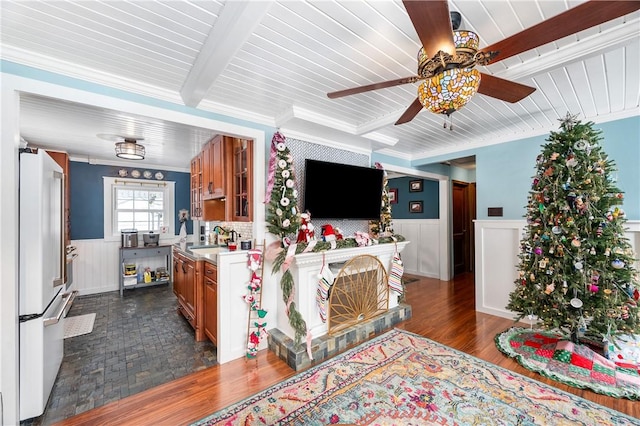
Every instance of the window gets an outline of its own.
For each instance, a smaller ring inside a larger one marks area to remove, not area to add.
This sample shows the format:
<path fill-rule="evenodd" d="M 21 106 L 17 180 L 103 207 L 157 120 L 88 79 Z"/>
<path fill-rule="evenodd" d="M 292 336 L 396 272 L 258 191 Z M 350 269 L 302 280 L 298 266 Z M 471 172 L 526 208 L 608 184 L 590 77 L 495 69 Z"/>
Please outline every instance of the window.
<path fill-rule="evenodd" d="M 106 240 L 114 240 L 120 238 L 120 231 L 127 229 L 136 229 L 139 233 L 152 231 L 160 234 L 161 238 L 165 236 L 174 236 L 174 219 L 175 215 L 174 194 L 174 182 L 148 182 L 130 179 L 104 177 L 104 193 L 105 197 L 104 210 L 104 235 Z"/>
<path fill-rule="evenodd" d="M 164 206 L 164 191 L 151 189 L 138 189 L 115 186 L 113 186 L 114 194 L 113 200 L 114 206 L 114 227 L 117 231 L 121 231 L 125 229 L 136 229 L 143 232 L 153 231 L 157 233 L 164 224 L 163 220 Z"/>

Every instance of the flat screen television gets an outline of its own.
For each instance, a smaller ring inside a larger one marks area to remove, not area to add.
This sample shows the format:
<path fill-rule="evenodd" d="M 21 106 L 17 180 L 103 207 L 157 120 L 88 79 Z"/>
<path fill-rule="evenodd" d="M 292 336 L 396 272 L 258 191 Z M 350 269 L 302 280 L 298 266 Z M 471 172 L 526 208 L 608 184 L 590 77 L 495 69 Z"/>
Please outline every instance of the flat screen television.
<path fill-rule="evenodd" d="M 357 166 L 306 159 L 305 164 L 304 199 L 304 210 L 309 212 L 312 218 L 356 220 L 372 220 L 380 218 L 382 198 L 383 180 L 383 170 L 374 168 Z"/>

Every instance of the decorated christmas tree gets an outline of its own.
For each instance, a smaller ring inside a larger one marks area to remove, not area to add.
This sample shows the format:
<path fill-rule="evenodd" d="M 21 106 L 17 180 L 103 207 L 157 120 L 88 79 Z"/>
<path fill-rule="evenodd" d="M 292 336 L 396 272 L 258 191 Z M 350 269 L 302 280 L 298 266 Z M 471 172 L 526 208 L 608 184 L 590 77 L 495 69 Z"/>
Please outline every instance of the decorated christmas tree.
<path fill-rule="evenodd" d="M 561 121 L 560 132 L 551 132 L 536 161 L 536 172 L 529 195 L 526 214 L 527 226 L 520 245 L 518 276 L 515 290 L 511 293 L 507 309 L 518 313 L 517 320 L 524 318 L 536 319 L 543 328 L 560 330 L 570 335 L 574 342 L 584 333 L 602 338 L 617 334 L 639 334 L 640 330 L 637 301 L 639 297 L 638 275 L 633 266 L 635 259 L 629 242 L 624 236 L 625 213 L 622 208 L 623 195 L 616 186 L 615 163 L 607 157 L 599 143 L 601 132 L 593 128 L 593 123 L 582 123 L 573 116 L 568 116 Z"/>
<path fill-rule="evenodd" d="M 389 235 L 393 235 L 392 220 L 392 210 L 389 198 L 388 178 L 385 170 L 384 172 L 383 181 L 383 185 L 380 220 L 378 221 L 370 221 L 369 226 L 370 231 L 373 237 L 376 238 Z M 375 167 L 379 169 L 383 169 L 381 163 L 375 163 Z"/>
<path fill-rule="evenodd" d="M 271 155 L 274 157 L 271 160 L 271 168 L 269 171 L 269 194 L 267 194 L 268 203 L 266 216 L 267 228 L 270 233 L 277 236 L 281 239 L 282 246 L 285 247 L 289 245 L 287 238 L 297 232 L 299 224 L 300 218 L 297 208 L 297 191 L 295 188 L 295 176 L 292 164 L 293 160 L 291 153 L 285 144 L 286 138 L 278 132 L 273 135 Z"/>

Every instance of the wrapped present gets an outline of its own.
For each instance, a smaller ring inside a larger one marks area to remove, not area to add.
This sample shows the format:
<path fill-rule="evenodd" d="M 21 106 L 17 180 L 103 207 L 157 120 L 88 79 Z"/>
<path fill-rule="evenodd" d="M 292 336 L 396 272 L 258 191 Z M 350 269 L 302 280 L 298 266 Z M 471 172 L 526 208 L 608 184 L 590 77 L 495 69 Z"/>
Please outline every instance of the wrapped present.
<path fill-rule="evenodd" d="M 640 365 L 640 335 L 619 335 L 611 338 L 611 341 L 606 342 L 604 351 L 607 358 L 615 362 L 625 362 Z"/>

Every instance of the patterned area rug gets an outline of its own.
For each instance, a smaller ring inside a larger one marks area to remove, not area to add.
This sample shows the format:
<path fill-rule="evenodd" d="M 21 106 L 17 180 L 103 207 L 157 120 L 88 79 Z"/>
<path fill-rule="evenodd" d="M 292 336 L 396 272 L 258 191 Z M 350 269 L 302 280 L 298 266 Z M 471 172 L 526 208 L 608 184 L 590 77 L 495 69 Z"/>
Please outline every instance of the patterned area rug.
<path fill-rule="evenodd" d="M 636 400 L 640 399 L 640 377 L 638 365 L 621 362 L 615 362 L 606 358 L 585 345 L 576 345 L 569 341 L 561 340 L 563 336 L 554 332 L 514 327 L 497 335 L 495 339 L 498 349 L 507 355 L 517 360 L 522 366 L 549 378 L 571 386 L 583 389 L 590 389 L 596 392 L 614 397 Z"/>
<path fill-rule="evenodd" d="M 272 387 L 199 421 L 194 425 L 327 425 L 331 424 L 418 425 L 432 424 L 451 425 L 627 425 L 638 424 L 636 419 L 530 379 L 412 333 L 396 329 L 388 332 Z"/>

